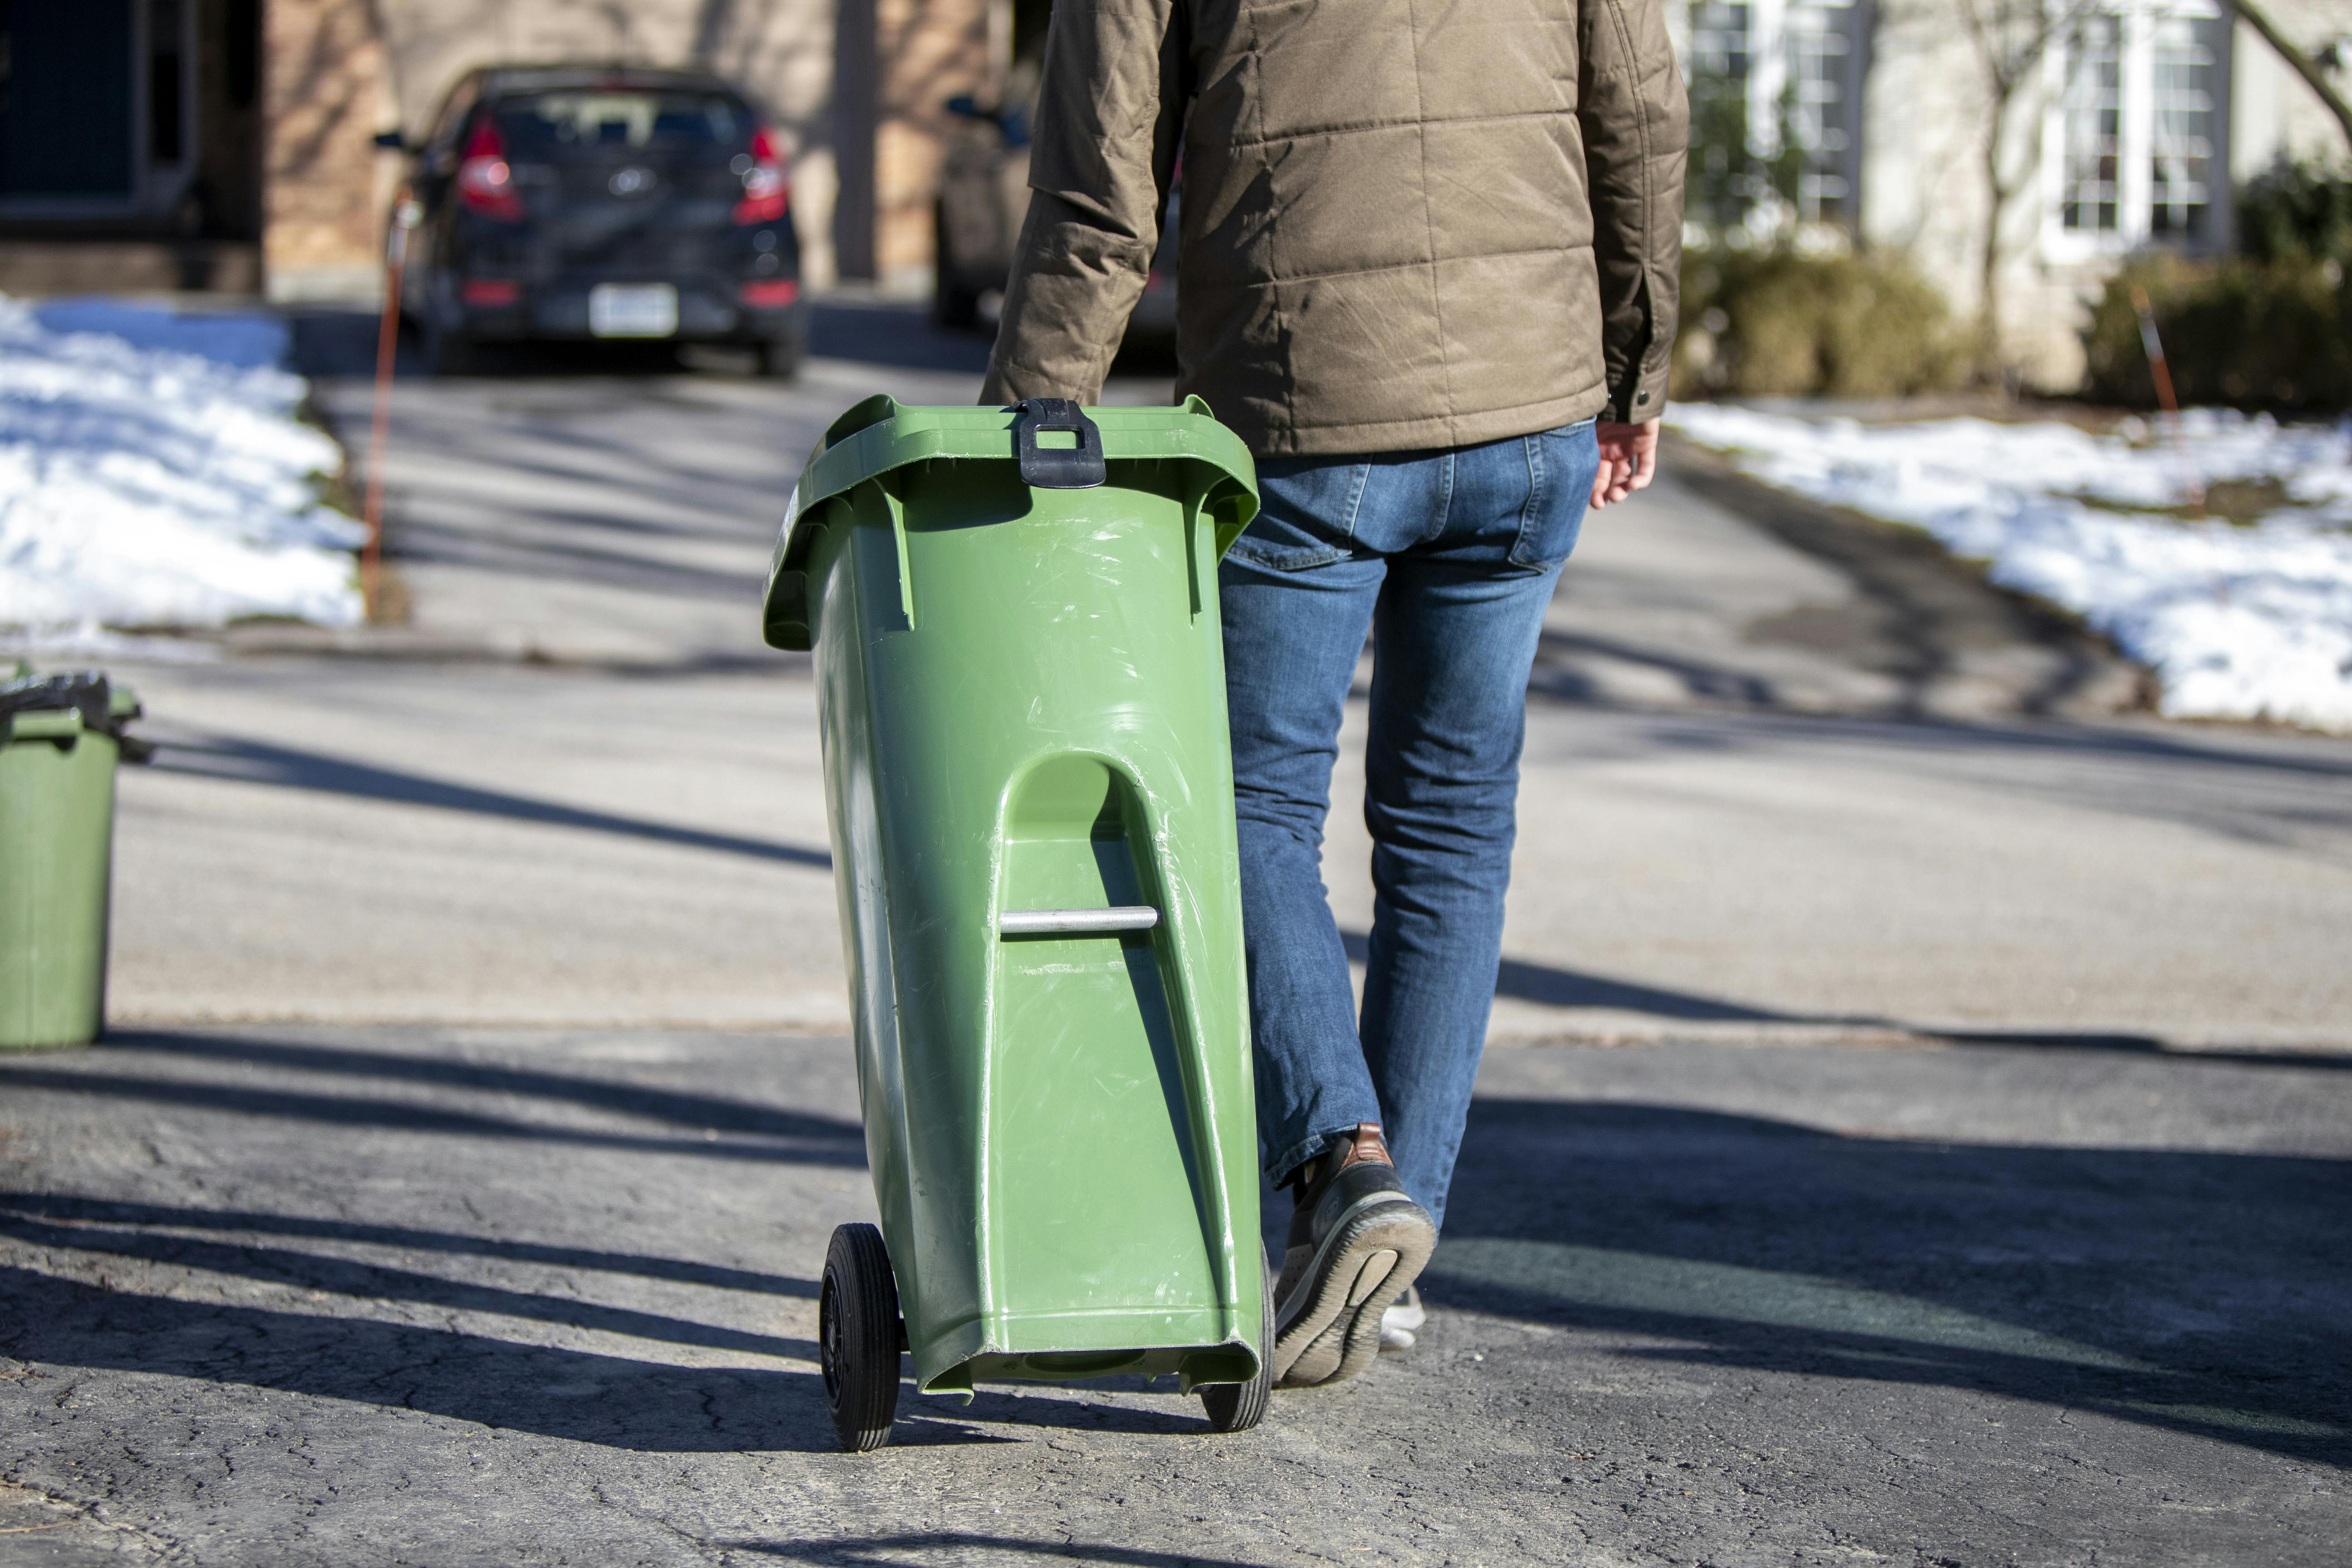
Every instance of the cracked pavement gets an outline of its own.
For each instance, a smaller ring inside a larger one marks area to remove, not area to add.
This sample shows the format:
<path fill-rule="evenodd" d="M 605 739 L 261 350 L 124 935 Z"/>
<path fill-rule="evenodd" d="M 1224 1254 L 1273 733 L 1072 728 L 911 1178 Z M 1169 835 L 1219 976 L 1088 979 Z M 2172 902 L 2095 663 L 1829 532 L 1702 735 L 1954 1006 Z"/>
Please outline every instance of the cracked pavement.
<path fill-rule="evenodd" d="M 814 1279 L 832 1225 L 871 1215 L 846 1042 L 823 1036 L 280 1026 L 129 1031 L 98 1049 L 0 1059 L 0 1563 L 822 1564 L 1818 1564 L 2336 1563 L 2350 1528 L 2352 1074 L 2342 1058 L 2015 1045 L 1887 1047 L 1705 1042 L 1495 1047 L 1486 1068 L 1422 1343 L 1339 1390 L 1284 1394 L 1256 1433 L 1209 1435 L 1192 1400 L 1139 1383 L 985 1387 L 970 1406 L 904 1394 L 894 1446 L 868 1457 L 835 1453 L 814 1363 Z"/>

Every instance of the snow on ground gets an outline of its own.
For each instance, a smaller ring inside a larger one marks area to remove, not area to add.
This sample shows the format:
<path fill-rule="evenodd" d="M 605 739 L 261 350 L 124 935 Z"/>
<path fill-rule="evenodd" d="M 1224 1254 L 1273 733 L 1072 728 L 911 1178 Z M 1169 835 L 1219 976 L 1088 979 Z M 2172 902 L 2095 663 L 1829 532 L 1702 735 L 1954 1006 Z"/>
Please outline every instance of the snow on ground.
<path fill-rule="evenodd" d="M 329 437 L 294 419 L 306 384 L 278 366 L 286 350 L 286 328 L 275 319 L 253 314 L 193 313 L 97 299 L 37 304 L 0 297 L 0 624 L 17 643 L 87 642 L 100 626 L 218 626 L 236 618 L 276 615 L 341 626 L 362 617 L 351 552 L 362 542 L 361 525 L 317 502 L 310 476 L 337 471 L 341 457 Z"/>
<path fill-rule="evenodd" d="M 2165 713 L 2186 717 L 2267 718 L 2352 731 L 2352 420 L 2335 426 L 2287 426 L 2224 411 L 2193 410 L 2161 438 L 2135 420 L 2105 436 L 2059 423 L 2003 424 L 1968 418 L 1880 425 L 1763 412 L 1724 405 L 1682 404 L 1670 409 L 1668 421 L 1695 440 L 1730 451 L 1743 468 L 1770 483 L 1930 532 L 1958 555 L 1989 562 L 1993 580 L 2075 611 L 2158 675 Z M 2189 500 L 2190 485 L 2278 485 L 2279 500 L 2245 525 L 2165 515 Z"/>

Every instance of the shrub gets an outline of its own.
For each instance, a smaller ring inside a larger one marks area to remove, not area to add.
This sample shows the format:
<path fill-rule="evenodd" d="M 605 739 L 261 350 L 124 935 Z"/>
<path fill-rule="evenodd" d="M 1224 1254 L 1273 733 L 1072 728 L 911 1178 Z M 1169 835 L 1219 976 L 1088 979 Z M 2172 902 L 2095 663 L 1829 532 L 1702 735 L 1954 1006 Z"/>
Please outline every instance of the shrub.
<path fill-rule="evenodd" d="M 2288 413 L 2342 409 L 2352 405 L 2352 288 L 2343 263 L 2305 251 L 2265 262 L 2243 258 L 2217 263 L 2190 262 L 2162 253 L 2137 258 L 2108 281 L 2083 332 L 2087 365 L 2085 395 L 2096 401 L 2149 408 L 2157 400 L 2131 293 L 2135 285 L 2147 291 L 2177 395 L 2183 405 L 2218 404 Z"/>
<path fill-rule="evenodd" d="M 1966 356 L 1942 296 L 1905 262 L 1879 254 L 1810 255 L 1785 247 L 1748 251 L 1713 247 L 1686 251 L 1682 272 L 1682 333 L 1675 349 L 1675 395 L 1818 395 L 1856 397 L 1903 395 L 1952 387 L 1965 374 Z"/>
<path fill-rule="evenodd" d="M 2236 195 L 2237 225 L 2241 247 L 2251 260 L 2266 263 L 2335 260 L 2340 267 L 2352 263 L 2352 175 L 2333 175 L 2321 163 L 2280 162 L 2242 186 Z"/>

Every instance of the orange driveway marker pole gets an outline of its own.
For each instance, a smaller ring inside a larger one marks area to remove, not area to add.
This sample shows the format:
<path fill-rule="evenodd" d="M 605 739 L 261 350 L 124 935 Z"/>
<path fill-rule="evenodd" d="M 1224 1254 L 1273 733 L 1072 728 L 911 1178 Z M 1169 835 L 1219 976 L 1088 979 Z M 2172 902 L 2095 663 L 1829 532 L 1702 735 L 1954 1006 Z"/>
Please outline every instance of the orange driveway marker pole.
<path fill-rule="evenodd" d="M 372 429 L 364 507 L 365 539 L 362 557 L 362 584 L 365 613 L 371 621 L 378 615 L 383 540 L 383 502 L 387 457 L 392 384 L 396 355 L 402 281 L 407 237 L 416 219 L 415 203 L 404 199 L 396 204 L 387 242 L 384 293 L 378 339 Z"/>
<path fill-rule="evenodd" d="M 2143 287 L 2134 283 L 2130 293 L 2137 317 L 2144 351 L 2147 357 L 2161 408 L 2170 417 L 2175 445 L 2185 470 L 2189 504 L 2201 511 L 2204 505 L 2203 489 L 2187 448 L 2179 408 L 2148 295 Z"/>

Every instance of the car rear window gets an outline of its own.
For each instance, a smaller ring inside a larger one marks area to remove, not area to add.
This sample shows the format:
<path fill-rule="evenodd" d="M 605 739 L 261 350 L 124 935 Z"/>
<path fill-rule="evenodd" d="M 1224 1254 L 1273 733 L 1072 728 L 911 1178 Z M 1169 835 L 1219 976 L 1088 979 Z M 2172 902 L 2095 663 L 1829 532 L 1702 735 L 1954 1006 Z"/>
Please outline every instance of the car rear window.
<path fill-rule="evenodd" d="M 752 126 L 742 106 L 721 94 L 614 89 L 563 89 L 507 99 L 498 104 L 497 121 L 513 156 L 548 155 L 573 149 L 726 146 L 747 141 Z"/>

